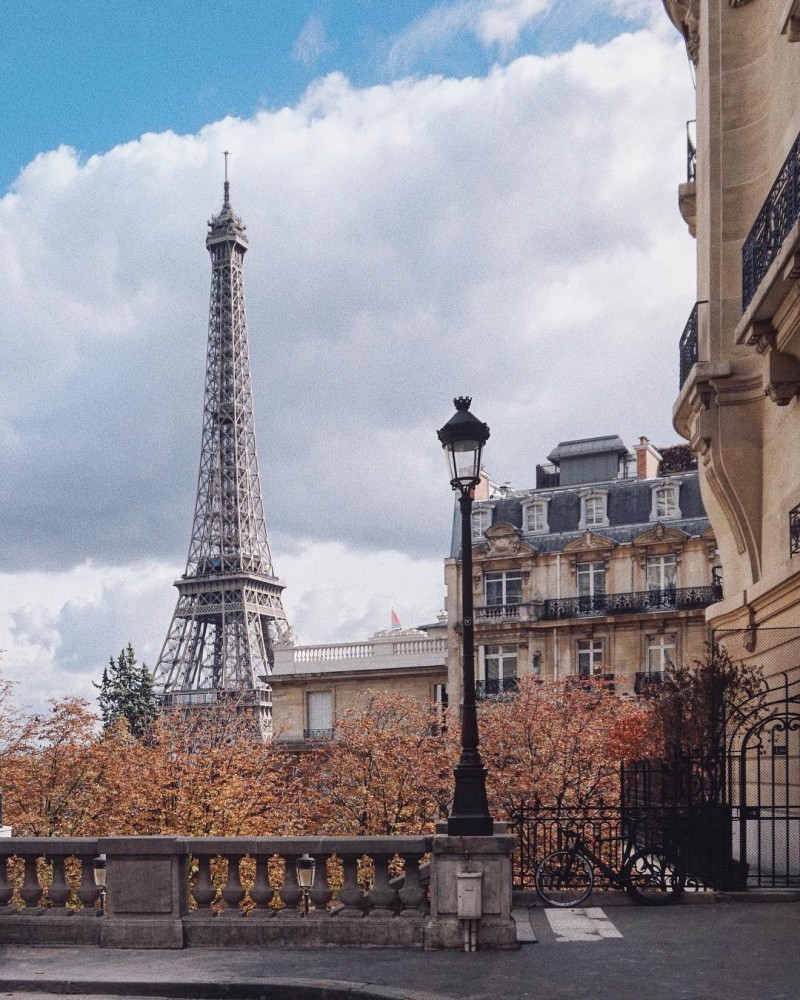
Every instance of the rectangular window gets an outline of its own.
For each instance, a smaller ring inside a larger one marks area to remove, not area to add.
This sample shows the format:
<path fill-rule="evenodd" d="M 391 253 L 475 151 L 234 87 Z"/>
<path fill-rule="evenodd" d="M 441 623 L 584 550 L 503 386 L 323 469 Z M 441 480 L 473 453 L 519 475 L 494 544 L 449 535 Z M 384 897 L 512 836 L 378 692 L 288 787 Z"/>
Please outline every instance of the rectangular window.
<path fill-rule="evenodd" d="M 657 556 L 649 556 L 646 563 L 647 591 L 662 590 L 674 590 L 677 585 L 677 557 L 674 553 Z"/>
<path fill-rule="evenodd" d="M 577 640 L 577 647 L 578 675 L 589 677 L 602 674 L 603 658 L 603 639 L 590 639 L 588 640 Z"/>
<path fill-rule="evenodd" d="M 526 509 L 526 531 L 530 533 L 545 531 L 547 527 L 546 516 L 545 518 L 546 506 L 542 503 L 538 503 L 530 505 Z"/>
<path fill-rule="evenodd" d="M 678 516 L 677 488 L 671 485 L 658 488 L 656 492 L 656 515 L 658 519 L 667 518 L 674 518 Z"/>
<path fill-rule="evenodd" d="M 484 590 L 485 602 L 486 606 L 519 605 L 522 601 L 522 575 L 520 571 L 486 573 L 484 577 Z"/>
<path fill-rule="evenodd" d="M 307 725 L 306 738 L 312 739 L 331 736 L 333 731 L 332 710 L 332 691 L 310 691 L 307 695 Z"/>
<path fill-rule="evenodd" d="M 482 676 L 479 682 L 479 692 L 487 696 L 497 695 L 505 691 L 516 690 L 517 686 L 517 645 L 488 645 L 483 648 Z"/>
<path fill-rule="evenodd" d="M 675 665 L 677 652 L 675 635 L 661 635 L 647 638 L 647 674 L 662 673 Z"/>
<path fill-rule="evenodd" d="M 602 526 L 605 522 L 605 496 L 595 496 L 585 498 L 585 524 L 587 527 L 592 526 Z"/>
<path fill-rule="evenodd" d="M 472 538 L 477 539 L 481 538 L 491 523 L 491 508 L 474 508 L 472 515 Z"/>
<path fill-rule="evenodd" d="M 432 684 L 432 698 L 435 720 L 432 725 L 432 735 L 443 734 L 446 730 L 446 712 L 448 704 L 447 685 L 442 683 Z"/>
<path fill-rule="evenodd" d="M 605 594 L 605 562 L 588 562 L 577 564 L 576 571 L 578 596 L 599 596 Z"/>

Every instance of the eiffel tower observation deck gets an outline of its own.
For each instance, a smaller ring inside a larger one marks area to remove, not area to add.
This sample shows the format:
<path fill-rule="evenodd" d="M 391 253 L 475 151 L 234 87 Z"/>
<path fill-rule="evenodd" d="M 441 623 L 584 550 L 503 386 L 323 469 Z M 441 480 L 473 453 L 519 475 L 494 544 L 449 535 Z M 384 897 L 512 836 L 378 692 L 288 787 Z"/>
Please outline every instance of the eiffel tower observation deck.
<path fill-rule="evenodd" d="M 280 597 L 285 585 L 275 576 L 270 552 L 258 466 L 244 295 L 243 260 L 248 247 L 244 226 L 230 206 L 227 155 L 222 212 L 210 219 L 206 245 L 211 256 L 212 271 L 201 454 L 193 528 L 185 573 L 175 584 L 180 596 L 154 673 L 163 708 L 203 708 L 227 699 L 253 714 L 263 739 L 271 735 L 271 690 L 267 679 L 272 671 L 272 645 L 290 632 Z"/>

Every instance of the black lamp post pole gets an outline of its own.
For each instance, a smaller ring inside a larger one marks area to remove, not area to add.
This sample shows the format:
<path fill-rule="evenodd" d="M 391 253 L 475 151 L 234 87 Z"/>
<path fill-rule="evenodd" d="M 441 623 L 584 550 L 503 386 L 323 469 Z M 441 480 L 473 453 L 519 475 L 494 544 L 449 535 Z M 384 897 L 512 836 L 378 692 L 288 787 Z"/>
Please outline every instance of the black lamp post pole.
<path fill-rule="evenodd" d="M 471 524 L 472 488 L 459 494 L 459 503 L 461 512 L 462 602 L 462 649 L 461 756 L 454 770 L 455 784 L 453 807 L 448 820 L 448 834 L 458 836 L 488 836 L 493 834 L 493 821 L 489 811 L 486 790 L 486 770 L 482 763 L 478 748 L 479 742 L 475 688 L 474 651 L 474 614 L 472 584 L 472 529 Z"/>

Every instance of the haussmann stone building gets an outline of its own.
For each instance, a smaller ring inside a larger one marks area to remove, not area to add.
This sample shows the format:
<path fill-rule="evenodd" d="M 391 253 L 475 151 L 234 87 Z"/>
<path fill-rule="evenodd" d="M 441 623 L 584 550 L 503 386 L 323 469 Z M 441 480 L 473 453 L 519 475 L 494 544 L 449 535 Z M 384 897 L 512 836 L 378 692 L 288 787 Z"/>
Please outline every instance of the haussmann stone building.
<path fill-rule="evenodd" d="M 655 683 L 672 664 L 684 664 L 706 655 L 708 635 L 704 611 L 717 595 L 717 545 L 699 493 L 698 473 L 685 446 L 666 450 L 664 457 L 644 438 L 631 450 L 617 435 L 562 442 L 549 456 L 550 465 L 537 466 L 536 487 L 523 490 L 495 487 L 486 479 L 478 486 L 473 517 L 473 587 L 478 698 L 495 698 L 513 693 L 522 677 L 532 675 L 555 681 L 589 676 L 604 677 L 621 696 L 636 694 L 648 678 Z M 445 567 L 448 632 L 448 688 L 451 705 L 461 703 L 460 586 L 460 527 L 458 515 L 454 521 L 453 546 Z"/>

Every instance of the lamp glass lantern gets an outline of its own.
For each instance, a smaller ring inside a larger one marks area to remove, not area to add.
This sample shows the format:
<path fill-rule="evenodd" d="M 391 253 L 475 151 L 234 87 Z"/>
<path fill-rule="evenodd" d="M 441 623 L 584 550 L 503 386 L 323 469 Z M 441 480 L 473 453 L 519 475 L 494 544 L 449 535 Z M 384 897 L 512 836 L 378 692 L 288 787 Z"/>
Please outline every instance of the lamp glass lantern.
<path fill-rule="evenodd" d="M 296 871 L 298 883 L 301 889 L 306 890 L 310 890 L 313 886 L 315 874 L 315 859 L 307 853 L 297 858 L 296 867 Z"/>
<path fill-rule="evenodd" d="M 93 863 L 93 867 L 94 883 L 97 888 L 105 889 L 106 885 L 106 877 L 107 873 L 106 864 L 106 854 L 101 854 L 94 858 Z"/>
<path fill-rule="evenodd" d="M 454 401 L 456 412 L 453 416 L 437 433 L 446 455 L 451 484 L 453 488 L 465 494 L 480 481 L 482 450 L 490 435 L 488 426 L 472 414 L 469 410 L 471 397 L 457 397 Z"/>

